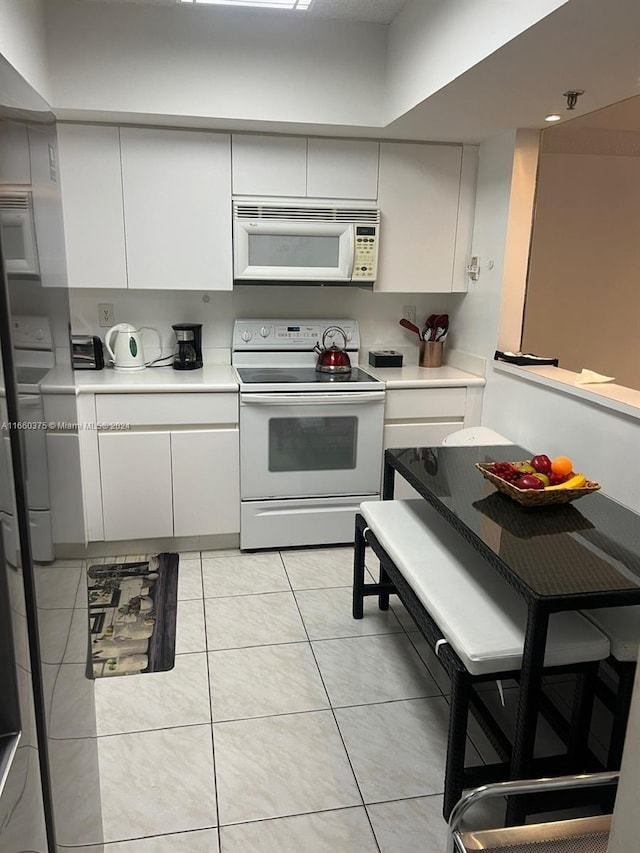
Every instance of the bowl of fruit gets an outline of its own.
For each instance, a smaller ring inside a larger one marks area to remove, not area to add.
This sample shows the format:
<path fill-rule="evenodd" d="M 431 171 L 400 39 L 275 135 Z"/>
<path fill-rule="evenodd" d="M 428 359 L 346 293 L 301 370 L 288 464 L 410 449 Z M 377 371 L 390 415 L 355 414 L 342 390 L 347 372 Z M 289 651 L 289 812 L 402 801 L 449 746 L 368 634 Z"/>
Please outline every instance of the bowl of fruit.
<path fill-rule="evenodd" d="M 574 471 L 572 460 L 565 456 L 559 456 L 552 459 L 542 453 L 527 461 L 517 462 L 508 462 L 476 463 L 477 470 L 501 492 L 524 506 L 533 507 L 567 503 L 600 489 L 599 484 Z"/>

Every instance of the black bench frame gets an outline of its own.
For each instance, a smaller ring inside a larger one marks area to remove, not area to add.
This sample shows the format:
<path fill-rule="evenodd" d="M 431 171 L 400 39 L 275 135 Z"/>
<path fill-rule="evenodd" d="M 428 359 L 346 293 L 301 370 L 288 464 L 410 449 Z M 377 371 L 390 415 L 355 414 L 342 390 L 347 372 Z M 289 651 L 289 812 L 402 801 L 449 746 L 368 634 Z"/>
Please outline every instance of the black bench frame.
<path fill-rule="evenodd" d="M 479 683 L 498 680 L 519 680 L 520 670 L 472 675 L 449 644 L 445 642 L 438 647 L 438 657 L 451 680 L 451 695 L 444 783 L 443 814 L 447 820 L 463 789 L 493 782 L 508 780 L 511 752 L 514 747 L 473 686 Z M 353 596 L 352 613 L 357 620 L 364 617 L 364 597 L 376 595 L 380 610 L 388 610 L 390 594 L 396 594 L 415 622 L 422 635 L 434 650 L 437 642 L 445 639 L 440 629 L 366 522 L 361 514 L 357 513 L 355 519 Z M 587 748 L 599 661 L 557 667 L 545 667 L 544 674 L 569 673 L 577 675 L 570 721 L 565 720 L 545 695 L 541 698 L 540 709 L 567 746 L 566 755 L 534 760 L 536 776 L 557 776 L 567 772 L 585 772 L 601 769 L 601 765 Z M 470 709 L 502 761 L 496 764 L 465 767 L 465 756 L 468 716 Z M 368 543 L 380 562 L 380 574 L 378 583 L 365 583 L 365 551 Z"/>

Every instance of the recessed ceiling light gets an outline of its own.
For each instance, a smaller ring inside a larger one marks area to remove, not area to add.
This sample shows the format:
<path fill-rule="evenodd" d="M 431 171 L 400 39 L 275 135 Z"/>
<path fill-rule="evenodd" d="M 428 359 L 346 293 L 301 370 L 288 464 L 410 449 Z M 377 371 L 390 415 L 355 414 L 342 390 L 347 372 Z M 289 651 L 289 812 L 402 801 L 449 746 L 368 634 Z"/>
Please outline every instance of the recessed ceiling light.
<path fill-rule="evenodd" d="M 554 122 L 558 121 L 562 119 L 562 116 L 558 114 L 550 114 L 545 117 L 545 121 L 550 122 Z"/>
<path fill-rule="evenodd" d="M 308 10 L 314 0 L 177 0 L 181 3 L 215 5 L 240 6 L 292 10 Z"/>

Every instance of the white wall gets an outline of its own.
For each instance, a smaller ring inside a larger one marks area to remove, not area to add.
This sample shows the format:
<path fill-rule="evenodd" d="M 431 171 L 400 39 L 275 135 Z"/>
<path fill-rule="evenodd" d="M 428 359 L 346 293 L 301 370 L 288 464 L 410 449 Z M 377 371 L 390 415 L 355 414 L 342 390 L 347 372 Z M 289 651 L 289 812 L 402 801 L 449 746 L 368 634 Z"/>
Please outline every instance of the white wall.
<path fill-rule="evenodd" d="M 640 390 L 640 297 L 638 293 L 638 271 L 640 267 L 640 206 L 640 156 L 616 156 L 604 154 L 542 153 L 540 165 L 523 340 L 523 351 L 558 356 L 562 368 L 577 372 L 585 367 L 616 378 L 617 384 Z"/>
<path fill-rule="evenodd" d="M 567 0 L 489 0 L 430 0 L 410 0 L 390 27 L 387 60 L 387 80 L 384 115 L 386 123 L 395 119 L 437 91 L 559 7 L 565 4 Z"/>
<path fill-rule="evenodd" d="M 282 16 L 275 12 L 245 9 L 243 16 L 223 7 L 157 6 L 129 4 L 76 3 L 71 0 L 59 0 L 47 6 L 47 15 L 54 109 L 58 115 L 74 110 L 83 110 L 171 116 L 216 117 L 230 121 L 257 120 L 288 122 L 379 125 L 381 117 L 381 101 L 387 28 L 383 25 Z"/>
<path fill-rule="evenodd" d="M 50 92 L 45 35 L 43 0 L 0 0 L 0 53 L 46 101 L 50 102 Z"/>
<path fill-rule="evenodd" d="M 98 326 L 98 303 L 114 303 L 115 321 L 154 326 L 161 332 L 166 354 L 170 353 L 175 339 L 170 325 L 179 322 L 203 322 L 203 349 L 230 348 L 233 320 L 240 317 L 327 318 L 355 319 L 359 321 L 363 359 L 367 362 L 367 350 L 408 347 L 404 363 L 418 363 L 418 345 L 416 336 L 398 325 L 403 305 L 415 305 L 420 323 L 431 313 L 449 313 L 451 296 L 440 294 L 376 294 L 355 288 L 275 287 L 238 286 L 231 292 L 138 291 L 71 289 L 72 330 L 79 334 L 96 334 L 104 339 L 105 329 Z M 145 355 L 149 355 L 147 337 L 145 332 Z M 148 338 L 150 345 L 155 341 L 151 333 Z"/>
<path fill-rule="evenodd" d="M 638 839 L 638 792 L 640 788 L 640 677 L 636 674 L 634 689 L 630 711 L 620 781 L 615 806 L 608 853 L 628 853 L 637 849 Z"/>
<path fill-rule="evenodd" d="M 493 271 L 483 270 L 477 285 L 470 285 L 470 292 L 454 310 L 451 326 L 456 329 L 456 347 L 490 359 L 499 342 L 507 341 L 507 325 L 511 326 L 511 348 L 517 348 L 518 320 L 525 285 L 528 242 L 525 238 L 525 226 L 532 210 L 535 169 L 532 160 L 532 136 L 528 132 L 505 135 L 482 144 L 479 153 L 479 169 L 473 249 L 483 260 L 494 259 Z M 513 376 L 497 372 L 489 360 L 483 406 L 482 423 L 497 430 L 533 452 L 571 456 L 578 469 L 602 484 L 603 492 L 640 513 L 640 481 L 636 464 L 629 463 L 636 459 L 640 428 L 639 421 Z"/>
<path fill-rule="evenodd" d="M 496 345 L 502 286 L 516 132 L 513 131 L 494 138 L 480 146 L 479 155 L 475 213 L 471 254 L 480 257 L 481 273 L 477 282 L 469 282 L 467 294 L 460 298 L 451 327 L 452 343 L 458 348 L 485 358 L 492 358 Z M 488 269 L 489 261 L 493 262 L 493 269 Z"/>

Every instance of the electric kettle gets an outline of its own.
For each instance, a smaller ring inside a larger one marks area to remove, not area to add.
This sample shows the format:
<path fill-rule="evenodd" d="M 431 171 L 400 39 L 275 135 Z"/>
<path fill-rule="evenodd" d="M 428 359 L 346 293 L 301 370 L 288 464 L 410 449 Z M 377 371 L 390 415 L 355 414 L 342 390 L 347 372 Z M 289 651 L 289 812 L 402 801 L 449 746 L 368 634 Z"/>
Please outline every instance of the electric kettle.
<path fill-rule="evenodd" d="M 142 329 L 150 329 L 156 333 L 161 349 L 161 342 L 160 333 L 152 327 L 142 327 L 138 328 L 126 323 L 120 323 L 109 329 L 105 336 L 105 346 L 114 363 L 114 370 L 120 372 L 138 372 L 147 368 L 142 344 L 141 333 Z M 112 341 L 115 335 L 115 343 L 112 348 Z"/>

